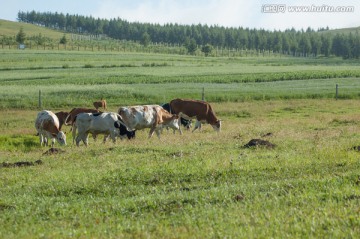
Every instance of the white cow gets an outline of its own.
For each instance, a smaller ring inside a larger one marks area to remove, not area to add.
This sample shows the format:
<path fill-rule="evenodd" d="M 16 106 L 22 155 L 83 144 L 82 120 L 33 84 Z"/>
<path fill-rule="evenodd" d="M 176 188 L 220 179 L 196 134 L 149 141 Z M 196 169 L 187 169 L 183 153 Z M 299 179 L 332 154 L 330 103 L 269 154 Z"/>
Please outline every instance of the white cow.
<path fill-rule="evenodd" d="M 104 138 L 104 143 L 109 135 L 115 144 L 116 141 L 116 136 L 119 136 L 119 129 L 121 124 L 124 124 L 120 120 L 120 116 L 115 113 L 111 112 L 109 113 L 81 113 L 76 116 L 75 121 L 75 126 L 73 129 L 73 137 L 75 137 L 74 133 L 77 128 L 78 132 L 76 139 L 76 145 L 79 146 L 80 141 L 83 141 L 86 146 L 88 145 L 88 134 L 90 133 L 94 136 L 101 134 L 105 135 Z"/>
<path fill-rule="evenodd" d="M 40 143 L 42 145 L 48 145 L 48 139 L 52 139 L 52 143 L 51 146 L 53 147 L 55 140 L 56 139 L 60 145 L 66 145 L 66 136 L 63 132 L 59 130 L 59 120 L 57 116 L 52 112 L 50 111 L 44 110 L 40 112 L 39 112 L 35 121 L 35 127 L 39 135 Z"/>
<path fill-rule="evenodd" d="M 142 129 L 146 128 L 150 128 L 149 139 L 155 131 L 157 135 L 160 139 L 160 132 L 163 127 L 169 127 L 173 129 L 179 130 L 179 116 L 171 114 L 160 106 L 158 105 L 143 105 L 145 106 L 140 106 L 120 107 L 118 112 L 121 118 L 129 131 Z"/>

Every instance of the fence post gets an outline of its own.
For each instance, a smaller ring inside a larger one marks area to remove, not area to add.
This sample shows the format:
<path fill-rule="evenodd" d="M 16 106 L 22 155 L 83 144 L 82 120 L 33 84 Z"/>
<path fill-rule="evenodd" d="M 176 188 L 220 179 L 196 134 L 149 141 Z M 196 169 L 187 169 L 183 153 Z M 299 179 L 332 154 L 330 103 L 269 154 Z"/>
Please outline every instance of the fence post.
<path fill-rule="evenodd" d="M 336 84 L 336 101 L 338 98 L 338 84 Z"/>
<path fill-rule="evenodd" d="M 202 95 L 202 100 L 205 101 L 205 90 L 203 86 Z"/>
<path fill-rule="evenodd" d="M 41 94 L 41 90 L 39 90 L 39 94 L 38 105 L 41 110 L 42 108 L 42 101 Z"/>

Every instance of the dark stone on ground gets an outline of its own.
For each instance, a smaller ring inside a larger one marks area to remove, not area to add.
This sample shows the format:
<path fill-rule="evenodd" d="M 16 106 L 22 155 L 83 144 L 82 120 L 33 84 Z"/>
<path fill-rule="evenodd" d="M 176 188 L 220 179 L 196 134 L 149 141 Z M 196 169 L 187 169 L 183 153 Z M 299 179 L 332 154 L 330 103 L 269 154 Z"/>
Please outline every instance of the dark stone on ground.
<path fill-rule="evenodd" d="M 50 148 L 50 149 L 43 153 L 43 155 L 50 155 L 54 154 L 66 152 L 64 150 L 57 148 Z"/>
<path fill-rule="evenodd" d="M 33 166 L 42 164 L 44 163 L 40 160 L 36 160 L 35 162 L 23 161 L 16 162 L 14 163 L 10 163 L 4 162 L 1 164 L 3 168 L 4 167 L 8 168 L 15 167 L 22 167 Z"/>
<path fill-rule="evenodd" d="M 248 143 L 243 146 L 243 147 L 247 148 L 256 147 L 260 147 L 258 146 L 262 147 L 273 148 L 277 145 L 271 143 L 268 141 L 260 139 L 251 139 Z"/>

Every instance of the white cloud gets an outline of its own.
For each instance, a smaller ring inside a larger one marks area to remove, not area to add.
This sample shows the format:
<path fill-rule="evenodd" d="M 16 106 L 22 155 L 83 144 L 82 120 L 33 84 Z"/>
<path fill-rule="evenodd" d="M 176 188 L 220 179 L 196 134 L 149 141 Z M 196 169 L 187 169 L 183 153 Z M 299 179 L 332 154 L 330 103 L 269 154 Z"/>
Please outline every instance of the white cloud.
<path fill-rule="evenodd" d="M 201 24 L 227 26 L 232 26 L 234 27 L 250 25 L 253 18 L 254 12 L 260 12 L 260 4 L 249 1 L 230 0 L 190 1 L 167 0 L 153 1 L 139 1 L 134 5 L 129 5 L 125 2 L 119 3 L 118 1 L 110 0 L 106 0 L 102 5 L 93 15 L 103 18 L 115 18 L 119 17 L 126 20 L 131 21 L 158 23 L 163 24 L 167 23 L 192 24 Z"/>

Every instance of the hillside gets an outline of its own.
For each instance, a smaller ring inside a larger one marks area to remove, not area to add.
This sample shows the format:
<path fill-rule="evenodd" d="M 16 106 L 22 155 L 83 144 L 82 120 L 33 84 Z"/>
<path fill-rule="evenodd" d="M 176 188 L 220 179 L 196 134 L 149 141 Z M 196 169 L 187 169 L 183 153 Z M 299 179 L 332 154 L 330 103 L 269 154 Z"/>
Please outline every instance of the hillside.
<path fill-rule="evenodd" d="M 0 19 L 0 36 L 14 36 L 18 33 L 20 28 L 23 27 L 25 33 L 28 37 L 41 34 L 41 35 L 45 36 L 54 40 L 59 40 L 64 34 L 65 33 L 61 32 L 32 24 L 25 23 L 21 22 L 16 22 L 5 20 Z"/>
<path fill-rule="evenodd" d="M 327 33 L 334 34 L 334 35 L 339 33 L 340 34 L 346 34 L 359 32 L 360 34 L 360 25 L 359 27 L 347 28 L 336 29 L 324 31 L 319 32 L 322 33 Z"/>

